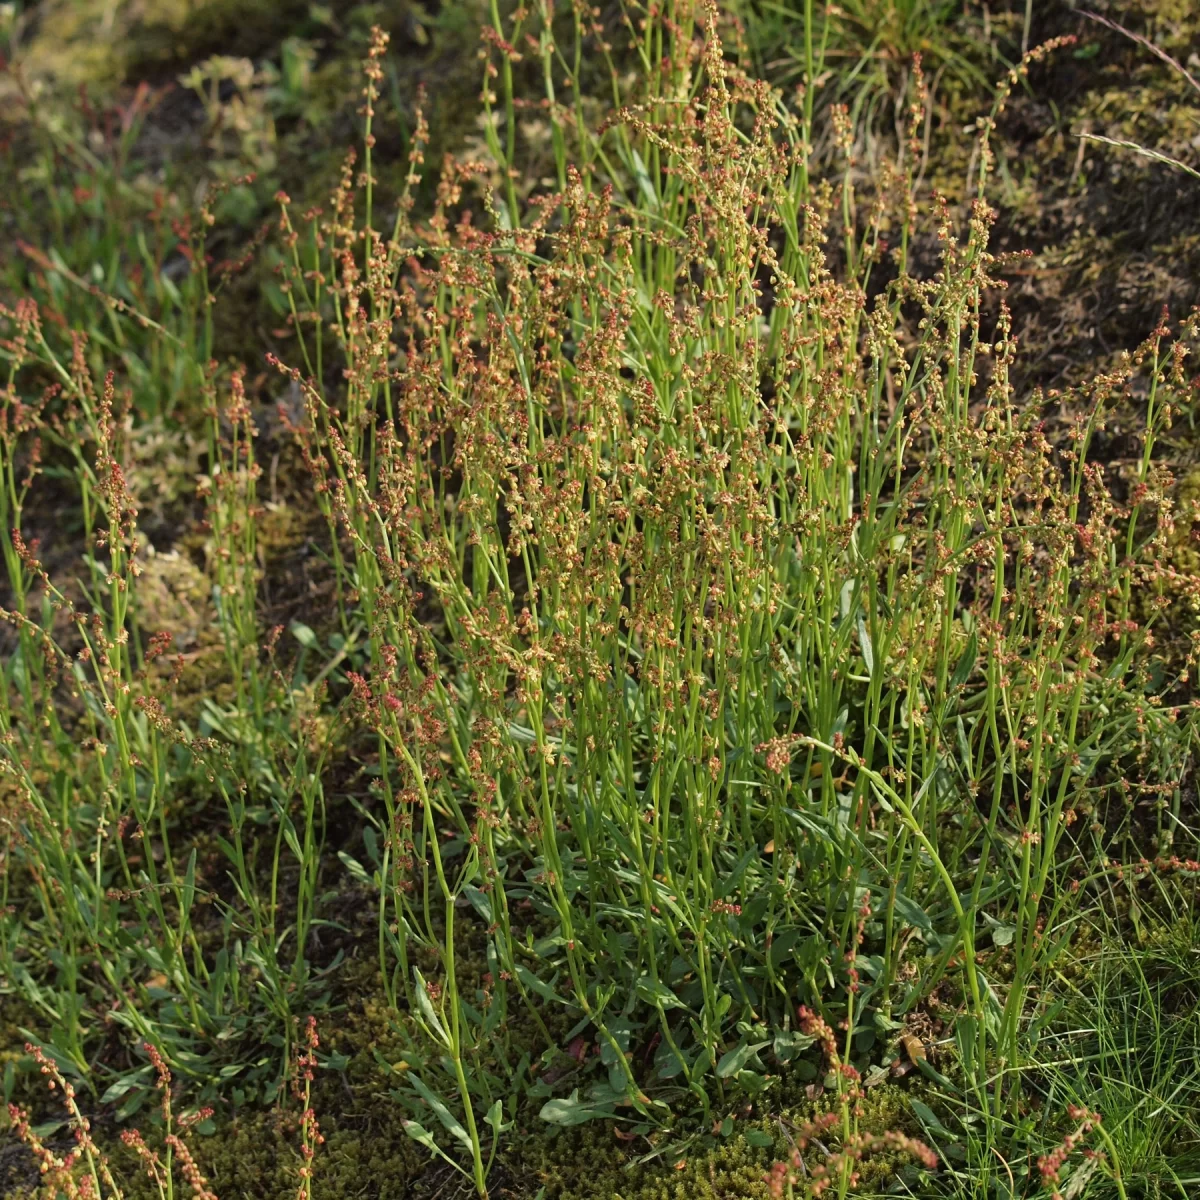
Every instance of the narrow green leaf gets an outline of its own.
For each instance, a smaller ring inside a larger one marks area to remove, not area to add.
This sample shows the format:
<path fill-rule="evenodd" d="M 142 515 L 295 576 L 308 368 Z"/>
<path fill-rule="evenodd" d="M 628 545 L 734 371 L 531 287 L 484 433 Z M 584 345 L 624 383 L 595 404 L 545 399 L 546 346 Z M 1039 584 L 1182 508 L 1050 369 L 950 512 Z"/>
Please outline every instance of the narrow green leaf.
<path fill-rule="evenodd" d="M 969 679 L 974 669 L 978 651 L 978 640 L 976 632 L 971 632 L 966 645 L 955 667 L 950 683 L 951 691 L 965 684 Z"/>
<path fill-rule="evenodd" d="M 868 675 L 874 677 L 874 652 L 872 642 L 864 619 L 860 614 L 857 623 L 861 649 Z"/>
<path fill-rule="evenodd" d="M 431 1027 L 433 1033 L 444 1046 L 449 1047 L 450 1039 L 448 1034 L 430 999 L 425 980 L 419 969 L 413 967 L 413 973 L 415 978 L 417 1003 L 422 1015 Z"/>
<path fill-rule="evenodd" d="M 557 1098 L 547 1101 L 542 1107 L 539 1114 L 542 1120 L 561 1126 L 572 1126 L 584 1123 L 592 1119 L 609 1118 L 615 1115 L 613 1108 L 607 1104 L 599 1104 L 579 1098 L 579 1089 L 575 1089 L 569 1098 Z"/>
<path fill-rule="evenodd" d="M 559 1003 L 563 1003 L 562 998 L 555 992 L 551 986 L 521 964 L 515 964 L 515 972 L 519 981 L 525 987 L 548 1000 Z"/>
<path fill-rule="evenodd" d="M 927 1133 L 936 1138 L 948 1139 L 952 1137 L 950 1133 L 942 1124 L 937 1116 L 929 1107 L 919 1100 L 911 1098 L 910 1103 L 913 1110 Z"/>
<path fill-rule="evenodd" d="M 680 999 L 668 988 L 659 981 L 654 980 L 647 976 L 643 976 L 637 981 L 636 990 L 640 998 L 650 1005 L 666 1009 L 686 1007 Z"/>
<path fill-rule="evenodd" d="M 894 900 L 895 908 L 906 923 L 925 933 L 933 933 L 933 924 L 927 913 L 914 900 L 897 889 Z"/>
<path fill-rule="evenodd" d="M 313 630 L 307 625 L 299 621 L 293 620 L 289 627 L 289 631 L 299 644 L 305 649 L 314 649 L 318 647 L 318 640 Z"/>
<path fill-rule="evenodd" d="M 495 1138 L 498 1140 L 503 1132 L 509 1128 L 509 1124 L 505 1124 L 503 1120 L 503 1102 L 498 1099 L 493 1102 L 484 1118 L 487 1124 L 492 1128 Z"/>
<path fill-rule="evenodd" d="M 491 902 L 486 894 L 473 885 L 468 884 L 463 887 L 463 893 L 481 918 L 490 925 L 493 921 Z"/>
<path fill-rule="evenodd" d="M 470 1175 L 464 1169 L 444 1152 L 437 1144 L 431 1133 L 415 1120 L 406 1119 L 402 1121 L 403 1128 L 410 1138 L 422 1145 L 449 1164 L 456 1170 L 465 1175 Z"/>
<path fill-rule="evenodd" d="M 195 899 L 195 879 L 197 856 L 197 849 L 193 847 L 188 862 L 185 875 L 181 900 L 182 911 L 181 916 L 181 923 L 186 923 Z"/>
<path fill-rule="evenodd" d="M 447 1106 L 417 1075 L 410 1073 L 406 1079 L 432 1109 L 448 1132 L 468 1149 L 472 1149 L 472 1142 L 469 1134 Z"/>
<path fill-rule="evenodd" d="M 121 1076 L 110 1085 L 101 1096 L 101 1103 L 108 1104 L 119 1099 L 131 1090 L 144 1084 L 147 1077 L 148 1068 L 143 1068 L 125 1075 Z"/>
<path fill-rule="evenodd" d="M 357 883 L 370 884 L 371 880 L 363 866 L 343 850 L 339 850 L 336 855 Z"/>
<path fill-rule="evenodd" d="M 731 1050 L 725 1053 L 718 1062 L 716 1068 L 716 1073 L 719 1078 L 725 1079 L 739 1072 L 755 1054 L 769 1043 L 765 1041 L 751 1044 L 743 1041 Z"/>

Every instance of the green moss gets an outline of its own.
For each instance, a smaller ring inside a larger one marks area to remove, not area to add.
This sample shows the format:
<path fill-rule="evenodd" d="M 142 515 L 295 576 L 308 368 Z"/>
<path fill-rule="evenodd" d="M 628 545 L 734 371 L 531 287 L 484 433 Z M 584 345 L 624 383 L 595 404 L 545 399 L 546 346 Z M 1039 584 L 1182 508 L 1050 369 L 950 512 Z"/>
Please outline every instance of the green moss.
<path fill-rule="evenodd" d="M 772 1163 L 788 1152 L 788 1134 L 824 1112 L 836 1111 L 836 1098 L 828 1093 L 809 1099 L 802 1081 L 785 1077 L 768 1104 L 736 1121 L 733 1135 L 725 1140 L 693 1124 L 630 1139 L 625 1126 L 602 1121 L 563 1130 L 540 1121 L 536 1101 L 524 1105 L 504 1142 L 493 1173 L 494 1194 L 529 1200 L 540 1193 L 548 1200 L 767 1200 L 765 1176 Z M 450 1168 L 436 1162 L 404 1132 L 405 1108 L 390 1093 L 397 1080 L 379 1063 L 397 1060 L 404 1054 L 403 1015 L 390 1011 L 382 994 L 377 960 L 354 956 L 335 978 L 335 1010 L 322 1025 L 322 1052 L 346 1056 L 342 1070 L 317 1072 L 313 1101 L 325 1140 L 316 1158 L 314 1200 L 401 1196 L 429 1200 L 453 1184 Z M 196 1157 L 218 1197 L 280 1200 L 294 1194 L 300 1160 L 295 1102 L 289 1100 L 283 1108 L 218 1114 L 214 1134 L 192 1138 Z M 867 1091 L 859 1124 L 863 1132 L 920 1132 L 908 1106 L 909 1086 L 888 1082 Z M 128 1187 L 126 1200 L 157 1200 L 156 1192 L 110 1127 L 100 1134 Z M 866 1159 L 861 1170 L 864 1184 L 883 1184 L 907 1161 L 883 1153 Z M 773 1145 L 755 1146 L 743 1136 L 748 1129 L 773 1137 Z"/>
<path fill-rule="evenodd" d="M 753 1128 L 776 1136 L 775 1147 L 756 1147 L 738 1132 L 726 1140 L 699 1137 L 694 1129 L 676 1143 L 666 1134 L 627 1142 L 618 1138 L 611 1123 L 598 1123 L 567 1131 L 552 1131 L 528 1114 L 501 1154 L 493 1178 L 500 1194 L 529 1199 L 540 1193 L 550 1200 L 765 1200 L 770 1195 L 764 1179 L 773 1162 L 787 1152 L 786 1130 L 798 1127 L 826 1106 L 818 1104 L 752 1122 Z M 382 1091 L 354 1087 L 354 1097 L 323 1081 L 317 1103 L 325 1139 L 317 1159 L 313 1193 L 316 1200 L 340 1200 L 354 1196 L 433 1197 L 447 1182 L 449 1170 L 431 1164 L 426 1154 L 402 1129 L 403 1110 Z M 222 1123 L 214 1136 L 194 1139 L 197 1157 L 219 1197 L 241 1196 L 273 1200 L 293 1193 L 299 1160 L 294 1122 L 278 1113 L 260 1111 Z M 914 1125 L 899 1086 L 884 1085 L 868 1093 L 861 1129 L 874 1132 L 901 1128 L 911 1132 Z M 889 1183 L 910 1161 L 902 1155 L 884 1153 L 866 1157 L 860 1171 L 864 1189 Z M 151 1183 L 132 1180 L 127 1200 L 155 1200 Z"/>

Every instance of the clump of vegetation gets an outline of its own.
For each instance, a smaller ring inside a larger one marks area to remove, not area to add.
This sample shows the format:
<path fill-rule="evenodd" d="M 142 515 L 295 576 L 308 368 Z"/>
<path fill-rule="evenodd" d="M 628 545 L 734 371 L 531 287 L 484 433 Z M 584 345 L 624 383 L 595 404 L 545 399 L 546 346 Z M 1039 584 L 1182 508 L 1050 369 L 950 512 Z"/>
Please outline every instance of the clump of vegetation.
<path fill-rule="evenodd" d="M 127 1193 L 119 1184 L 107 1155 L 95 1139 L 91 1120 L 80 1110 L 75 1088 L 40 1047 L 28 1043 L 25 1048 L 46 1080 L 50 1093 L 59 1095 L 76 1145 L 63 1156 L 44 1144 L 31 1124 L 27 1113 L 17 1105 L 9 1104 L 10 1121 L 17 1138 L 29 1149 L 38 1167 L 45 1195 L 75 1200 L 122 1200 Z M 184 1135 L 211 1122 L 213 1108 L 204 1108 L 176 1117 L 173 1110 L 171 1070 L 154 1045 L 145 1042 L 143 1048 L 155 1073 L 154 1085 L 158 1093 L 162 1149 L 154 1150 L 136 1127 L 122 1130 L 119 1138 L 161 1200 L 171 1200 L 176 1194 L 176 1174 L 197 1200 L 217 1200 Z M 325 1141 L 311 1103 L 311 1088 L 319 1041 L 314 1018 L 309 1018 L 290 1084 L 301 1111 L 296 1123 L 299 1131 L 299 1153 L 297 1200 L 312 1200 L 312 1165 L 317 1147 Z"/>
<path fill-rule="evenodd" d="M 122 1193 L 115 1179 L 107 1156 L 95 1141 L 90 1120 L 81 1112 L 73 1085 L 65 1079 L 56 1064 L 35 1045 L 25 1047 L 38 1065 L 51 1093 L 58 1093 L 69 1117 L 69 1123 L 76 1146 L 62 1157 L 45 1145 L 31 1126 L 27 1114 L 14 1104 L 8 1107 L 15 1134 L 32 1152 L 49 1195 L 75 1200 L 88 1197 L 120 1200 Z M 137 1129 L 126 1129 L 121 1139 L 136 1155 L 161 1197 L 175 1196 L 175 1166 L 198 1200 L 211 1200 L 212 1195 L 186 1141 L 179 1134 L 211 1117 L 212 1109 L 203 1109 L 176 1120 L 172 1111 L 170 1070 L 154 1047 L 147 1043 L 145 1048 L 156 1073 L 164 1132 L 162 1153 L 151 1148 Z"/>
<path fill-rule="evenodd" d="M 198 1197 L 212 1193 L 171 1115 L 172 1075 L 217 1129 L 293 1106 L 298 1194 L 318 1197 L 322 1075 L 388 1118 L 430 1165 L 411 1187 L 573 1194 L 551 1162 L 603 1128 L 655 1196 L 728 1166 L 724 1193 L 840 1195 L 874 1186 L 920 1195 L 1125 1194 L 1130 1172 L 1190 1127 L 1182 1114 L 1151 1148 L 1129 1140 L 1136 1089 L 1090 1073 L 1073 1024 L 1106 1007 L 1087 956 L 1190 910 L 1199 865 L 1192 819 L 1200 578 L 1179 537 L 1197 517 L 1163 453 L 1173 424 L 1194 419 L 1196 318 L 1160 321 L 1142 344 L 1080 387 L 1022 394 L 1005 280 L 1023 259 L 992 249 L 996 129 L 1015 91 L 1071 38 L 1035 46 L 1007 73 L 979 124 L 964 219 L 922 189 L 931 102 L 920 55 L 903 76 L 898 136 L 858 171 L 864 112 L 813 104 L 830 60 L 807 5 L 796 100 L 743 70 L 717 7 L 680 1 L 615 35 L 591 9 L 493 8 L 485 26 L 480 138 L 428 170 L 430 128 L 416 106 L 398 170 L 381 145 L 390 37 L 372 30 L 357 102 L 363 131 L 322 206 L 275 191 L 269 221 L 249 161 L 275 173 L 274 103 L 293 113 L 311 56 L 272 76 L 249 60 L 208 60 L 187 74 L 215 165 L 196 208 L 127 176 L 150 105 L 141 92 L 40 245 L 33 212 L 0 309 L 6 376 L 0 432 L 0 538 L 7 574 L 0 801 L 5 836 L 0 977 L 30 1012 L 29 1054 L 68 1100 L 79 1151 L 57 1156 L 17 1108 L 13 1126 L 66 1195 L 122 1194 L 85 1109 L 128 1123 L 158 1089 L 166 1151 L 122 1135 L 160 1195 L 173 1195 L 173 1163 Z M 261 278 L 270 321 L 251 366 L 219 313 L 242 280 Z M 361 1006 L 343 1037 L 321 1058 L 312 1016 Z M 597 57 L 611 68 L 613 104 L 601 119 L 588 92 Z M 187 570 L 159 569 L 173 513 Z M 1166 1001 L 1147 980 L 1124 1028 Z M 29 184 L 56 194 L 53 156 Z M 1111 1024 L 1097 1035 L 1103 1062 L 1120 1042 Z M 1101 1086 L 1130 1108 L 1098 1115 Z M 166 446 L 172 463 L 156 476 L 148 448 Z M 867 9 L 835 28 L 853 38 Z"/>

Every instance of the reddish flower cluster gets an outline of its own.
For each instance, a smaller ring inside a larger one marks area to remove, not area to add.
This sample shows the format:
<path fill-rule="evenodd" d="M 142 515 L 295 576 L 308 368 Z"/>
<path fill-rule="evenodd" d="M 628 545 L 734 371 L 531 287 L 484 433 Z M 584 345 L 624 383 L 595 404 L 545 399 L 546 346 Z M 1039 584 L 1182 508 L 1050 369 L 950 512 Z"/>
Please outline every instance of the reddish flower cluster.
<path fill-rule="evenodd" d="M 312 1164 L 317 1147 L 325 1142 L 311 1100 L 311 1087 L 317 1063 L 316 1051 L 320 1045 L 316 1019 L 310 1015 L 305 1022 L 304 1041 L 297 1057 L 296 1072 L 292 1084 L 293 1093 L 302 1106 L 300 1121 L 301 1145 L 300 1151 L 302 1160 L 298 1170 L 300 1182 L 297 1192 L 297 1200 L 310 1200 L 312 1192 Z"/>
<path fill-rule="evenodd" d="M 822 1046 L 830 1068 L 838 1080 L 839 1111 L 824 1114 L 805 1125 L 796 1135 L 796 1145 L 788 1161 L 775 1163 L 765 1180 L 773 1197 L 793 1197 L 796 1184 L 802 1184 L 810 1197 L 820 1197 L 831 1188 L 852 1188 L 858 1181 L 860 1164 L 870 1154 L 889 1150 L 907 1153 L 930 1170 L 937 1168 L 938 1160 L 932 1149 L 919 1140 L 895 1131 L 887 1131 L 877 1134 L 862 1132 L 856 1128 L 857 1117 L 861 1115 L 860 1102 L 863 1094 L 858 1070 L 840 1059 L 833 1030 L 818 1014 L 803 1006 L 799 1010 L 800 1028 Z M 812 1143 L 824 1148 L 820 1140 L 840 1126 L 842 1135 L 840 1147 L 826 1156 L 824 1161 L 810 1164 L 804 1158 Z"/>
<path fill-rule="evenodd" d="M 1052 1188 L 1052 1200 L 1064 1200 L 1058 1188 L 1062 1170 L 1071 1154 L 1077 1149 L 1089 1133 L 1101 1123 L 1101 1114 L 1071 1104 L 1068 1108 L 1068 1114 L 1071 1120 L 1078 1122 L 1077 1128 L 1065 1136 L 1061 1144 L 1047 1154 L 1038 1159 L 1038 1168 L 1044 1186 Z M 1086 1149 L 1082 1152 L 1086 1156 L 1094 1156 L 1095 1152 Z"/>
<path fill-rule="evenodd" d="M 33 1057 L 51 1092 L 58 1092 L 67 1111 L 76 1146 L 64 1156 L 59 1156 L 45 1146 L 33 1131 L 27 1113 L 15 1104 L 9 1104 L 8 1112 L 16 1137 L 34 1154 L 49 1193 L 66 1195 L 67 1200 L 101 1200 L 102 1184 L 111 1196 L 120 1197 L 107 1160 L 92 1138 L 90 1122 L 79 1109 L 74 1088 L 64 1077 L 56 1064 L 38 1046 L 27 1043 L 24 1051 Z"/>

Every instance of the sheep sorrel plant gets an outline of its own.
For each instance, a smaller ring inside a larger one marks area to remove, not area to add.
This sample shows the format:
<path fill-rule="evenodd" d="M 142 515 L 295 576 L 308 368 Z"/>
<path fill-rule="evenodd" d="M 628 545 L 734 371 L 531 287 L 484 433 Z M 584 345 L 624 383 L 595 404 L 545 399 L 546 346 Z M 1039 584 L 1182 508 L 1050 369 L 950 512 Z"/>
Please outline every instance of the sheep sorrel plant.
<path fill-rule="evenodd" d="M 26 1052 L 32 1055 L 52 1094 L 58 1093 L 67 1112 L 76 1147 L 61 1157 L 40 1141 L 24 1110 L 9 1104 L 10 1119 L 18 1137 L 32 1152 L 43 1178 L 45 1193 L 54 1200 L 122 1200 L 123 1192 L 104 1153 L 93 1136 L 91 1121 L 80 1111 L 74 1088 L 51 1059 L 34 1045 L 26 1045 Z M 181 1134 L 212 1116 L 212 1109 L 202 1109 L 176 1119 L 172 1109 L 170 1070 L 156 1048 L 148 1041 L 143 1047 L 155 1072 L 164 1134 L 162 1154 L 152 1149 L 137 1129 L 123 1130 L 122 1141 L 136 1156 L 162 1200 L 171 1200 L 175 1195 L 175 1163 L 196 1200 L 217 1200 Z"/>
<path fill-rule="evenodd" d="M 368 659 L 348 675 L 351 708 L 376 739 L 375 876 L 389 999 L 417 1028 L 398 1093 L 468 1149 L 480 1193 L 518 1079 L 558 1125 L 612 1116 L 649 1131 L 693 1104 L 706 1114 L 762 1092 L 813 1040 L 796 1021 L 799 1000 L 842 1029 L 846 1061 L 895 1031 L 936 993 L 953 999 L 958 1062 L 973 1105 L 998 1115 L 1020 1109 L 1023 1036 L 1038 984 L 1071 934 L 1073 890 L 1101 881 L 1087 865 L 1131 804 L 1150 798 L 1159 841 L 1173 837 L 1171 806 L 1194 735 L 1192 709 L 1179 701 L 1192 649 L 1159 650 L 1154 631 L 1167 607 L 1194 604 L 1197 583 L 1168 565 L 1173 510 L 1154 440 L 1187 398 L 1186 339 L 1171 345 L 1165 324 L 1116 371 L 1079 390 L 1019 402 L 1007 380 L 1016 345 L 999 293 L 1004 262 L 988 252 L 988 122 L 984 122 L 979 193 L 961 237 L 945 205 L 933 213 L 941 264 L 928 278 L 914 274 L 911 172 L 923 100 L 918 79 L 907 151 L 865 213 L 853 179 L 849 123 L 833 113 L 846 164 L 840 186 L 812 178 L 807 123 L 725 61 L 713 11 L 695 42 L 690 7 L 656 27 L 642 94 L 593 133 L 548 97 L 556 154 L 575 142 L 582 165 L 561 169 L 562 188 L 513 211 L 511 147 L 490 139 L 491 161 L 446 162 L 431 219 L 417 226 L 403 200 L 387 236 L 372 225 L 371 135 L 361 176 L 349 162 L 329 212 L 297 220 L 279 197 L 298 358 L 274 364 L 307 398 L 302 447 L 339 553 L 343 625 L 367 630 Z M 1142 449 L 1131 468 L 1107 472 L 1092 453 L 1110 407 L 1133 393 L 1144 398 Z M 511 1032 L 523 1007 L 549 1044 L 538 1073 Z M 507 80 L 518 39 L 499 30 L 491 43 Z M 474 189 L 491 220 L 482 228 L 468 199 Z M 444 1154 L 419 1121 L 412 1134 Z"/>
<path fill-rule="evenodd" d="M 868 1153 L 882 1149 L 898 1150 L 916 1158 L 932 1171 L 938 1166 L 938 1158 L 930 1148 L 918 1140 L 893 1131 L 876 1135 L 859 1132 L 856 1127 L 864 1094 L 859 1073 L 851 1064 L 841 1062 L 834 1031 L 820 1018 L 802 1005 L 799 1012 L 802 1029 L 822 1045 L 834 1080 L 840 1111 L 830 1113 L 811 1122 L 799 1131 L 790 1161 L 776 1163 L 768 1177 L 768 1185 L 772 1197 L 793 1199 L 798 1183 L 802 1183 L 810 1197 L 819 1197 L 833 1187 L 841 1194 L 858 1183 L 857 1165 Z M 840 1125 L 841 1149 L 809 1170 L 804 1163 L 804 1153 L 820 1134 L 826 1134 Z"/>
<path fill-rule="evenodd" d="M 60 1097 L 76 1146 L 61 1156 L 45 1145 L 32 1126 L 28 1113 L 13 1103 L 8 1106 L 10 1122 L 17 1137 L 31 1152 L 43 1181 L 44 1194 L 52 1200 L 123 1200 L 125 1193 L 108 1158 L 92 1134 L 92 1122 L 80 1109 L 73 1085 L 66 1080 L 58 1066 L 38 1047 L 28 1043 L 25 1048 L 36 1064 L 52 1095 Z M 123 1130 L 119 1139 L 133 1155 L 161 1200 L 175 1200 L 177 1170 L 195 1200 L 217 1200 L 187 1141 L 188 1131 L 212 1119 L 213 1108 L 203 1108 L 177 1117 L 173 1111 L 171 1071 L 158 1049 L 147 1041 L 142 1048 L 154 1073 L 162 1128 L 162 1151 L 155 1151 L 136 1127 Z M 309 1016 L 293 1073 L 292 1091 L 302 1110 L 298 1123 L 301 1139 L 296 1200 L 311 1200 L 314 1153 L 323 1139 L 310 1103 L 312 1071 L 319 1042 L 315 1020 Z"/>
<path fill-rule="evenodd" d="M 613 72 L 614 108 L 600 121 L 583 98 L 587 72 L 615 60 L 590 9 L 494 8 L 484 41 L 484 135 L 474 158 L 446 158 L 434 191 L 423 183 L 426 126 L 417 120 L 399 195 L 385 193 L 374 125 L 388 39 L 376 29 L 366 64 L 363 161 L 350 154 L 328 208 L 302 211 L 281 191 L 271 257 L 290 319 L 260 381 L 213 350 L 211 324 L 178 371 L 204 400 L 203 577 L 211 595 L 199 690 L 161 632 L 121 450 L 127 389 L 80 333 L 65 357 L 30 299 L 2 312 L 9 369 L 0 434 L 3 540 L 9 583 L 0 770 L 6 848 L 0 970 L 44 1025 L 58 1064 L 112 1102 L 154 1086 L 135 1046 L 153 1044 L 204 1098 L 301 1100 L 302 1194 L 319 1134 L 312 1097 L 316 1029 L 295 1020 L 323 998 L 321 932 L 358 936 L 333 910 L 339 885 L 370 890 L 369 932 L 398 1056 L 372 1046 L 411 1136 L 482 1195 L 509 1132 L 603 1120 L 654 1145 L 772 1108 L 798 1082 L 837 1110 L 804 1126 L 802 1155 L 770 1176 L 772 1187 L 847 1195 L 872 1157 L 949 1158 L 903 1131 L 859 1128 L 868 1086 L 909 1063 L 941 1089 L 941 1112 L 912 1104 L 932 1142 L 957 1120 L 976 1176 L 1004 1169 L 998 1132 L 1035 1121 L 1034 1053 L 1083 904 L 1111 906 L 1129 856 L 1191 869 L 1183 781 L 1194 747 L 1197 578 L 1186 573 L 1160 436 L 1193 401 L 1186 360 L 1198 323 L 1162 324 L 1109 372 L 1075 389 L 1020 396 L 1009 378 L 1018 347 L 1002 292 L 1008 259 L 990 252 L 990 137 L 1011 89 L 1058 44 L 1035 50 L 1006 78 L 980 131 L 976 191 L 962 210 L 915 195 L 928 96 L 914 63 L 907 136 L 881 178 L 863 183 L 849 113 L 831 110 L 833 167 L 818 162 L 812 98 L 822 56 L 808 38 L 805 88 L 793 104 L 726 58 L 717 9 L 676 0 L 629 32 L 638 73 Z M 296 659 L 265 612 L 267 502 L 253 396 L 277 382 L 300 404 L 284 413 L 331 585 L 293 625 Z M 83 583 L 57 583 L 22 530 L 44 453 L 78 489 L 88 544 Z M 204 315 L 212 308 L 200 241 L 189 247 Z M 1071 1167 L 1047 1134 L 1047 1186 Z M 1123 449 L 1112 453 L 1107 424 L 1121 413 Z M 1102 1175 L 1122 1186 L 1114 1139 Z M 943 1029 L 935 1067 L 920 1036 Z M 518 95 L 531 70 L 544 96 Z"/>
<path fill-rule="evenodd" d="M 289 682 L 259 660 L 254 615 L 254 464 L 240 374 L 230 377 L 231 404 L 221 411 L 209 384 L 211 475 L 199 487 L 216 540 L 211 570 L 216 626 L 233 686 L 232 705 L 205 696 L 200 736 L 168 708 L 183 658 L 169 672 L 171 635 L 149 631 L 136 503 L 123 470 L 121 402 L 111 370 L 97 390 L 87 363 L 87 341 L 76 335 L 70 366 L 63 363 L 43 333 L 36 306 L 26 302 L 10 314 L 15 326 L 0 447 L 10 608 L 2 612 L 14 635 L 5 663 L 6 686 L 0 697 L 6 733 L 0 763 L 9 854 L 28 880 L 20 907 L 8 905 L 11 871 L 5 870 L 4 972 L 44 1020 L 63 1067 L 88 1080 L 92 1046 L 103 1030 L 96 1010 L 138 1040 L 161 1039 L 174 1062 L 201 1084 L 215 1071 L 213 1045 L 276 1048 L 253 1065 L 264 1091 L 276 1090 L 292 1053 L 294 1007 L 314 983 L 305 955 L 320 851 L 322 738 L 311 713 L 317 688 L 299 673 Z M 71 589 L 80 601 L 54 583 L 20 528 L 23 507 L 41 460 L 43 432 L 48 442 L 72 446 L 84 516 L 88 581 Z M 198 849 L 178 854 L 180 801 L 197 796 L 224 806 L 229 819 L 219 839 L 237 903 L 197 884 Z M 54 378 L 34 405 L 20 400 L 16 383 L 21 370 Z M 247 823 L 271 827 L 269 887 L 254 866 L 263 841 L 247 832 Z M 136 1072 L 111 1082 L 109 1098 L 146 1091 Z M 296 884 L 284 899 L 278 880 L 294 857 Z M 197 916 L 210 904 L 223 914 L 215 923 Z M 249 988 L 260 1003 L 246 1005 Z"/>

